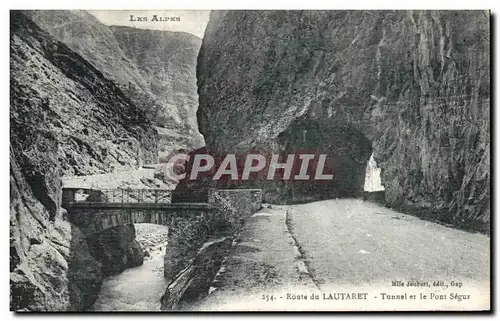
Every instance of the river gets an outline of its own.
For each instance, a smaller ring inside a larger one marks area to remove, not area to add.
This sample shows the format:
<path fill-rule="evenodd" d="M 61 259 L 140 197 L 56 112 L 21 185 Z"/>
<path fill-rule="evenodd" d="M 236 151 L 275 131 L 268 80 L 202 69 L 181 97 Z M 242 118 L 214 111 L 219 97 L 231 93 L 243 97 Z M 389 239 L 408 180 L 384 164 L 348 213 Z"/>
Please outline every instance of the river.
<path fill-rule="evenodd" d="M 160 311 L 160 298 L 164 294 L 167 284 L 163 274 L 163 262 L 165 250 L 165 246 L 167 242 L 167 227 L 153 224 L 135 224 L 136 232 L 136 238 L 143 248 L 150 253 L 150 257 L 146 257 L 142 266 L 128 269 L 117 275 L 108 277 L 104 280 L 98 297 L 92 308 L 93 311 Z"/>

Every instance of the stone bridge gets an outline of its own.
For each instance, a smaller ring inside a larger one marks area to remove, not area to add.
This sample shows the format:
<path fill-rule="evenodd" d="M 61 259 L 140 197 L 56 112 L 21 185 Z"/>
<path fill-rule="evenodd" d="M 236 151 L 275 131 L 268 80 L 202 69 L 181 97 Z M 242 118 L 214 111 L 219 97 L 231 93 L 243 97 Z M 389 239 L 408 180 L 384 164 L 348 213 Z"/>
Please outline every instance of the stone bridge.
<path fill-rule="evenodd" d="M 227 189 L 223 190 L 213 189 L 209 190 L 209 203 L 170 203 L 171 190 L 157 189 L 97 189 L 75 188 L 63 188 L 62 205 L 68 212 L 69 220 L 80 228 L 86 236 L 90 236 L 112 227 L 129 224 L 140 223 L 149 223 L 173 226 L 173 220 L 200 215 L 226 207 L 233 207 L 241 215 L 250 215 L 260 208 L 262 201 L 262 191 L 257 189 Z"/>

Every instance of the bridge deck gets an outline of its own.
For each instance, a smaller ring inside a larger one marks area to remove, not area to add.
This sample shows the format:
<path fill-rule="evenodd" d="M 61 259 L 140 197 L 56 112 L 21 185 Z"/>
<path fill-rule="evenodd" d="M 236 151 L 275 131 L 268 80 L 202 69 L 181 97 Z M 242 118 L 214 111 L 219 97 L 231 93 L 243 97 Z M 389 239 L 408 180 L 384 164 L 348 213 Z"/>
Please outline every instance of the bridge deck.
<path fill-rule="evenodd" d="M 207 203 L 110 203 L 88 202 L 70 202 L 63 204 L 63 208 L 111 208 L 150 209 L 211 209 L 211 205 Z"/>

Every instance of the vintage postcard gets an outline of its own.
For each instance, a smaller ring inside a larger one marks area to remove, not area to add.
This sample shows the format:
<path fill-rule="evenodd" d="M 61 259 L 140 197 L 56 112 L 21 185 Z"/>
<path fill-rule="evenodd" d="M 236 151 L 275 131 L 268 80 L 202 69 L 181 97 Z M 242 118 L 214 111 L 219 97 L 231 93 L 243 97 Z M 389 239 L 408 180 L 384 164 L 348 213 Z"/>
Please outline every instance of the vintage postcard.
<path fill-rule="evenodd" d="M 490 60 L 490 11 L 386 10 L 184 10 L 10 10 L 10 309 L 15 312 L 66 311 L 487 311 L 491 310 Z"/>

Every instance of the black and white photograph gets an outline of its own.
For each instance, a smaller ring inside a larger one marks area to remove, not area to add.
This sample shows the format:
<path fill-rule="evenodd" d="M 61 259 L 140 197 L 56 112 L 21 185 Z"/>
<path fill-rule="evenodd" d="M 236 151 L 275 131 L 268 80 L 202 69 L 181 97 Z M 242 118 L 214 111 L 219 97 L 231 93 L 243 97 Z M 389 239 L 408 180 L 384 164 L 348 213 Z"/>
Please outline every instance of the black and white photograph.
<path fill-rule="evenodd" d="M 15 315 L 27 312 L 316 312 L 492 311 L 492 269 L 492 148 L 493 104 L 491 84 L 493 13 L 489 10 L 238 10 L 170 10 L 165 2 L 165 10 L 10 10 L 9 93 L 10 218 L 9 223 L 10 309 Z"/>

